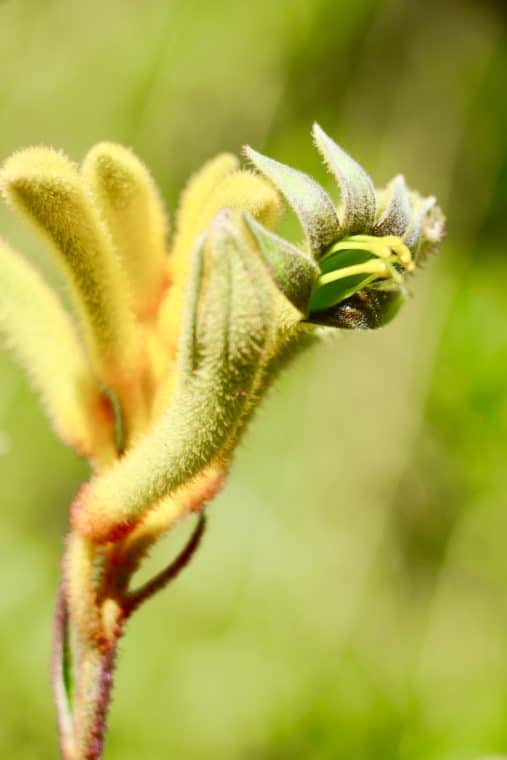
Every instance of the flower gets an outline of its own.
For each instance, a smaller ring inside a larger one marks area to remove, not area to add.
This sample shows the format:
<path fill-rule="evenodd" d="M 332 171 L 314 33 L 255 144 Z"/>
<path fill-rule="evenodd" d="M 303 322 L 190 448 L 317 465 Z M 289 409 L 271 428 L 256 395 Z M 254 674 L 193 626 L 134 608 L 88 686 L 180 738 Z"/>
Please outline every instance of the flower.
<path fill-rule="evenodd" d="M 246 148 L 245 156 L 263 176 L 241 168 L 236 157 L 224 153 L 208 163 L 191 180 L 182 197 L 169 250 L 166 243 L 168 223 L 160 196 L 148 170 L 130 150 L 106 142 L 91 148 L 80 169 L 59 152 L 45 148 L 28 148 L 9 157 L 1 173 L 2 192 L 11 206 L 20 213 L 45 237 L 70 288 L 74 312 L 71 317 L 37 274 L 4 244 L 0 261 L 6 283 L 0 325 L 38 386 L 58 433 L 93 464 L 95 474 L 78 495 L 73 508 L 73 527 L 96 543 L 118 540 L 135 530 L 163 532 L 195 501 L 196 482 L 206 491 L 225 474 L 242 431 L 283 359 L 320 333 L 315 325 L 346 327 L 378 327 L 390 320 L 406 296 L 405 280 L 443 236 L 443 218 L 434 200 L 408 191 L 401 175 L 377 192 L 365 171 L 315 124 L 312 136 L 340 188 L 340 206 L 309 176 Z M 272 232 L 283 211 L 279 192 L 295 210 L 305 233 L 305 242 L 297 247 Z"/>
<path fill-rule="evenodd" d="M 117 643 L 130 614 L 177 575 L 196 549 L 203 533 L 202 508 L 222 486 L 238 442 L 271 381 L 290 358 L 334 327 L 356 328 L 377 327 L 390 321 L 406 296 L 406 280 L 443 235 L 443 217 L 433 200 L 408 191 L 401 176 L 377 193 L 364 170 L 315 125 L 313 138 L 340 186 L 341 202 L 338 210 L 323 188 L 307 175 L 246 148 L 245 154 L 261 174 L 241 168 L 236 157 L 223 153 L 208 163 L 191 179 L 182 196 L 171 241 L 167 242 L 169 225 L 159 192 L 147 168 L 128 148 L 104 142 L 92 148 L 80 168 L 56 150 L 40 147 L 24 149 L 7 159 L 0 173 L 0 185 L 6 201 L 44 237 L 69 291 L 70 311 L 32 266 L 0 240 L 0 331 L 27 371 L 60 438 L 90 462 L 93 477 L 79 491 L 72 506 L 56 620 L 54 681 L 63 756 L 97 758 L 101 755 Z M 150 548 L 177 520 L 194 511 L 202 512 L 195 532 L 179 558 L 138 589 L 131 589 L 132 577 Z M 282 214 L 282 196 L 293 206 L 305 233 L 303 245 L 295 245 L 273 232 Z"/>
<path fill-rule="evenodd" d="M 326 164 L 336 180 L 340 191 L 341 205 L 337 208 L 324 189 L 309 176 L 260 154 L 247 146 L 245 150 L 246 157 L 278 187 L 299 218 L 306 235 L 305 248 L 319 262 L 320 275 L 314 286 L 307 308 L 308 322 L 344 328 L 374 328 L 384 325 L 392 319 L 407 296 L 405 279 L 430 251 L 437 248 L 444 236 L 444 218 L 433 197 L 424 198 L 408 189 L 402 175 L 396 176 L 384 189 L 376 190 L 369 175 L 316 124 L 313 128 L 314 141 Z"/>

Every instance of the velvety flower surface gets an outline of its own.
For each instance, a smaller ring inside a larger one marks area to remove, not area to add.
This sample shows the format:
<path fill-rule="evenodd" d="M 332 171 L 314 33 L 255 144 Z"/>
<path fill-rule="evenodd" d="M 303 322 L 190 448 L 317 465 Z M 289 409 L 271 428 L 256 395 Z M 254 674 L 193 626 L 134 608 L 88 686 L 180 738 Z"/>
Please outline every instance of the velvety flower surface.
<path fill-rule="evenodd" d="M 131 579 L 150 547 L 184 515 L 202 509 L 221 487 L 242 434 L 271 381 L 290 358 L 333 328 L 376 328 L 389 322 L 407 297 L 407 283 L 419 263 L 442 240 L 445 222 L 435 200 L 408 190 L 401 175 L 378 191 L 365 171 L 316 125 L 312 136 L 337 184 L 338 204 L 311 177 L 246 147 L 245 155 L 253 169 L 243 168 L 232 154 L 218 155 L 193 176 L 182 194 L 172 234 L 161 198 L 148 169 L 128 148 L 105 142 L 93 147 L 79 167 L 58 151 L 38 146 L 20 151 L 6 160 L 0 175 L 1 189 L 8 204 L 42 236 L 68 289 L 69 310 L 33 267 L 7 245 L 0 241 L 0 332 L 30 376 L 58 436 L 91 463 L 92 475 L 73 502 L 60 599 L 55 654 L 55 684 L 64 758 L 100 757 L 116 644 L 129 614 L 173 577 L 183 563 L 176 563 L 139 589 L 131 589 Z M 298 246 L 275 233 L 286 200 L 298 217 L 306 239 Z M 200 526 L 186 554 L 193 552 L 203 530 Z"/>

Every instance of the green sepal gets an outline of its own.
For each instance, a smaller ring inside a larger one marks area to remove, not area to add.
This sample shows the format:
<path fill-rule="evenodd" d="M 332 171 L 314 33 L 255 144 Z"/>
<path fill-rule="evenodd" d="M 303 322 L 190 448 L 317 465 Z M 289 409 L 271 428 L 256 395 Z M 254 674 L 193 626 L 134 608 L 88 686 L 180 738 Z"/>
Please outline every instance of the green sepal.
<path fill-rule="evenodd" d="M 291 244 L 268 230 L 260 224 L 250 214 L 244 214 L 244 220 L 248 228 L 254 237 L 261 255 L 271 273 L 276 284 L 287 299 L 304 315 L 308 313 L 310 299 L 314 285 L 320 273 L 319 268 L 311 258 Z"/>
<path fill-rule="evenodd" d="M 310 250 L 315 258 L 319 258 L 331 244 L 341 236 L 340 226 L 334 204 L 322 187 L 306 174 L 265 156 L 246 145 L 244 152 L 246 158 L 252 162 L 257 169 L 271 180 L 284 196 L 298 217 L 309 243 Z"/>
<path fill-rule="evenodd" d="M 338 183 L 341 193 L 342 209 L 340 217 L 342 236 L 369 232 L 374 224 L 376 204 L 374 186 L 369 176 L 359 164 L 327 135 L 317 123 L 314 123 L 312 132 L 315 144 Z"/>

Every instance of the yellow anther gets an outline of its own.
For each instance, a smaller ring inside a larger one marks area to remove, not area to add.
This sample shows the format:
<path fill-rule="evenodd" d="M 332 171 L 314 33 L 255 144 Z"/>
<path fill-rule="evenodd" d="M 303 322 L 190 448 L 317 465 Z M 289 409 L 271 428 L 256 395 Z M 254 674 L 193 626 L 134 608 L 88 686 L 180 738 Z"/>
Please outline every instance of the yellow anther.
<path fill-rule="evenodd" d="M 381 259 L 390 259 L 394 255 L 400 264 L 409 272 L 414 271 L 415 265 L 412 255 L 409 249 L 398 236 L 392 235 L 378 237 L 367 235 L 356 235 L 334 246 L 334 250 L 364 250 Z"/>
<path fill-rule="evenodd" d="M 413 260 L 412 255 L 409 249 L 398 236 L 386 236 L 380 239 L 390 247 L 393 252 L 397 255 L 400 262 L 407 271 L 413 271 L 415 268 L 415 264 Z"/>
<path fill-rule="evenodd" d="M 391 257 L 392 253 L 389 247 L 376 242 L 381 240 L 379 237 L 378 239 L 368 236 L 360 236 L 368 239 L 363 242 L 356 239 L 356 237 L 343 241 L 333 247 L 333 252 L 344 250 L 354 250 L 367 251 L 380 258 L 386 259 Z"/>

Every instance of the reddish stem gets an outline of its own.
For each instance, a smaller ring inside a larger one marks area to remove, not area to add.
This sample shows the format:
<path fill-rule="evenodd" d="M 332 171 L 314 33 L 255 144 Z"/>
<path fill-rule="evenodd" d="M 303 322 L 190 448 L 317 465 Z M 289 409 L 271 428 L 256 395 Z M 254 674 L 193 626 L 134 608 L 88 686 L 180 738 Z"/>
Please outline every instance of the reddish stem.
<path fill-rule="evenodd" d="M 80 753 L 74 760 L 101 760 L 107 727 L 107 718 L 110 706 L 113 683 L 113 674 L 115 665 L 118 639 L 115 639 L 105 651 L 100 653 L 98 659 L 98 667 L 92 671 L 94 697 L 92 708 L 92 715 L 88 714 L 80 722 L 85 730 L 86 736 L 78 736 L 78 743 L 80 747 Z M 87 708 L 91 707 L 88 701 Z"/>
<path fill-rule="evenodd" d="M 65 585 L 62 583 L 58 598 L 56 615 L 53 660 L 53 675 L 55 699 L 57 709 L 61 751 L 63 760 L 100 760 L 104 747 L 107 717 L 110 705 L 118 640 L 122 635 L 125 622 L 140 605 L 175 579 L 189 563 L 200 545 L 205 529 L 205 515 L 201 513 L 193 533 L 182 551 L 170 564 L 137 591 L 126 594 L 117 576 L 125 570 L 119 565 L 111 564 L 106 560 L 94 597 L 95 601 L 89 611 L 90 620 L 102 620 L 99 631 L 93 624 L 88 632 L 74 622 L 69 609 Z M 110 601 L 116 602 L 117 616 L 112 625 L 104 625 L 107 615 L 102 619 L 103 606 Z"/>
<path fill-rule="evenodd" d="M 67 605 L 63 585 L 61 585 L 58 594 L 55 615 L 52 667 L 53 690 L 57 715 L 58 732 L 60 741 L 60 748 L 62 756 L 65 760 L 73 758 L 75 751 L 72 712 L 68 693 L 66 668 L 68 667 L 68 629 L 69 625 Z"/>
<path fill-rule="evenodd" d="M 206 526 L 206 518 L 204 512 L 201 512 L 196 526 L 186 545 L 177 557 L 165 568 L 149 581 L 136 591 L 128 594 L 123 604 L 123 611 L 127 619 L 139 606 L 146 601 L 176 578 L 185 567 L 187 567 L 200 545 Z"/>

